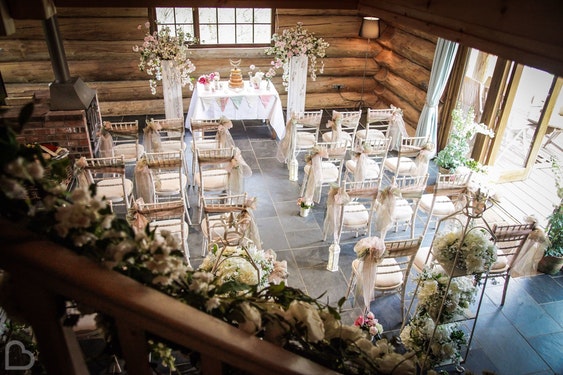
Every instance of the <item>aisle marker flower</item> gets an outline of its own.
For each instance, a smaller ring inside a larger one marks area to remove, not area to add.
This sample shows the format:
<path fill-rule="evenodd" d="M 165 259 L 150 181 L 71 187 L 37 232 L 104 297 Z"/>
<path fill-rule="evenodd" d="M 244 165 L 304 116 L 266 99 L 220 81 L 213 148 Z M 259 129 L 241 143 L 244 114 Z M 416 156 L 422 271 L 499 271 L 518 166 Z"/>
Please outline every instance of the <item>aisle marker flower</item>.
<path fill-rule="evenodd" d="M 172 60 L 178 72 L 180 81 L 183 87 L 188 83 L 193 90 L 192 79 L 189 74 L 195 71 L 195 66 L 188 57 L 188 44 L 192 43 L 196 40 L 188 33 L 178 30 L 176 35 L 172 35 L 171 29 L 167 26 L 161 26 L 158 31 L 150 32 L 150 22 L 143 24 L 146 31 L 143 44 L 133 46 L 133 51 L 140 53 L 139 69 L 146 72 L 150 76 L 154 77 L 149 80 L 152 95 L 156 94 L 157 81 L 162 80 L 162 60 Z M 143 26 L 139 25 L 137 30 L 142 30 Z"/>
<path fill-rule="evenodd" d="M 314 34 L 309 32 L 303 28 L 302 23 L 298 23 L 295 28 L 284 29 L 281 34 L 273 34 L 272 37 L 273 46 L 266 48 L 265 55 L 273 55 L 274 59 L 271 63 L 272 67 L 265 76 L 271 78 L 274 70 L 283 67 L 283 74 L 282 78 L 283 84 L 287 89 L 289 77 L 289 64 L 291 57 L 304 55 L 308 56 L 309 63 L 308 69 L 312 80 L 316 80 L 317 71 L 322 74 L 324 70 L 324 58 L 326 55 L 326 50 L 329 46 L 328 42 L 321 38 L 315 37 Z M 316 67 L 320 58 L 320 68 Z"/>

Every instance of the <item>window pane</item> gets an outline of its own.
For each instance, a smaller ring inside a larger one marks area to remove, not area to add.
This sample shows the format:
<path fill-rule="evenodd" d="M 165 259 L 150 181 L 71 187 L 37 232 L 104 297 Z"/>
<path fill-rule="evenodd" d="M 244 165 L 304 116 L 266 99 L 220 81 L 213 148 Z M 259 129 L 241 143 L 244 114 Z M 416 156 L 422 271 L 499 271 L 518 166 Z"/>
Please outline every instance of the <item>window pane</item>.
<path fill-rule="evenodd" d="M 271 9 L 263 8 L 255 8 L 254 11 L 254 17 L 255 17 L 254 21 L 260 23 L 266 23 L 270 24 L 271 22 Z"/>
<path fill-rule="evenodd" d="M 193 24 L 189 25 L 177 25 L 177 29 L 179 30 L 183 30 L 183 32 L 188 34 L 193 37 L 194 37 L 194 28 Z"/>
<path fill-rule="evenodd" d="M 254 43 L 261 43 L 266 44 L 270 43 L 271 39 L 271 26 L 269 25 L 255 25 L 254 28 Z"/>
<path fill-rule="evenodd" d="M 219 25 L 219 44 L 232 44 L 236 43 L 235 36 L 235 26 L 233 25 Z"/>
<path fill-rule="evenodd" d="M 218 42 L 217 37 L 217 33 L 215 25 L 200 25 L 200 41 L 199 39 L 200 44 L 217 44 Z"/>
<path fill-rule="evenodd" d="M 218 9 L 218 23 L 235 23 L 235 12 L 234 8 L 222 8 Z"/>
<path fill-rule="evenodd" d="M 251 25 L 237 25 L 237 43 L 252 43 L 253 31 L 253 26 Z"/>
<path fill-rule="evenodd" d="M 217 22 L 216 17 L 216 9 L 218 8 L 199 8 L 199 21 L 202 23 L 215 23 Z"/>
<path fill-rule="evenodd" d="M 176 10 L 176 22 L 181 24 L 188 23 L 193 23 L 193 13 L 192 8 L 175 8 Z"/>
<path fill-rule="evenodd" d="M 170 24 L 174 23 L 174 8 L 156 8 L 156 12 L 158 23 L 168 23 Z"/>
<path fill-rule="evenodd" d="M 251 8 L 238 8 L 236 9 L 237 23 L 252 23 L 253 21 L 253 9 Z"/>

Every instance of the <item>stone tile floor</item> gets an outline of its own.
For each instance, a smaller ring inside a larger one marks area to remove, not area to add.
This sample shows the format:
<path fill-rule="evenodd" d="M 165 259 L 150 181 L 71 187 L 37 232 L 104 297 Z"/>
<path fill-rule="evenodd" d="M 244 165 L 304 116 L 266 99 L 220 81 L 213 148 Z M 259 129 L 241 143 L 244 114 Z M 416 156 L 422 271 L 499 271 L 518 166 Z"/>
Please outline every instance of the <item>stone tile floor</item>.
<path fill-rule="evenodd" d="M 244 181 L 247 193 L 258 198 L 258 205 L 255 213 L 264 247 L 274 249 L 279 259 L 287 260 L 289 273 L 288 284 L 302 289 L 312 296 L 334 304 L 345 295 L 351 271 L 351 263 L 355 257 L 353 246 L 358 239 L 352 237 L 344 238 L 341 244 L 339 267 L 337 273 L 326 270 L 330 241 L 322 240 L 322 226 L 326 204 L 326 188 L 319 204 L 315 206 L 308 217 L 300 217 L 296 203 L 299 193 L 303 162 L 300 163 L 300 178 L 298 182 L 289 181 L 287 167 L 276 159 L 277 141 L 272 139 L 268 127 L 259 121 L 237 121 L 231 132 L 247 163 L 252 167 L 253 175 Z M 467 371 L 477 374 L 488 371 L 501 375 L 532 374 L 563 374 L 563 273 L 554 276 L 542 275 L 511 280 L 507 300 L 503 307 L 499 307 L 502 291 L 502 284 L 488 283 L 476 324 L 475 331 L 467 359 L 463 365 Z M 371 309 L 387 331 L 387 335 L 397 334 L 401 325 L 400 297 L 396 294 L 390 294 L 376 298 L 371 304 Z M 190 195 L 192 219 L 194 223 L 190 230 L 189 241 L 192 265 L 196 268 L 201 262 L 201 233 L 196 219 L 198 215 L 196 191 L 192 188 Z M 362 310 L 350 299 L 344 304 L 343 320 L 348 323 L 352 322 Z M 424 240 L 425 245 L 431 242 L 433 233 L 430 229 Z M 434 183 L 436 168 L 431 166 L 432 177 L 428 184 Z M 412 281 L 407 290 L 414 289 Z M 454 369 L 447 368 L 451 373 L 455 373 Z M 418 227 L 416 236 L 422 231 Z M 191 141 L 188 131 L 187 142 Z M 395 234 L 390 233 L 388 240 Z"/>

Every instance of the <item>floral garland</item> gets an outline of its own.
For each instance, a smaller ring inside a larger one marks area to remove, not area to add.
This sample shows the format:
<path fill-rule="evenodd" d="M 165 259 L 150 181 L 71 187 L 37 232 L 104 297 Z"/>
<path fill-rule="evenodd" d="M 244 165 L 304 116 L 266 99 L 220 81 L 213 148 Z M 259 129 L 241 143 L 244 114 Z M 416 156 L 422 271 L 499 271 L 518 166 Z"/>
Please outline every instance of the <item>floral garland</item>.
<path fill-rule="evenodd" d="M 421 314 L 427 314 L 435 320 L 440 316 L 439 323 L 446 323 L 451 321 L 455 316 L 463 313 L 463 310 L 468 308 L 474 301 L 477 293 L 477 289 L 471 277 L 458 277 L 452 279 L 448 291 L 448 283 L 450 279 L 445 273 L 435 269 L 424 269 L 422 273 L 414 280 L 419 283 L 419 289 L 417 294 L 418 302 L 418 308 Z"/>
<path fill-rule="evenodd" d="M 368 333 L 371 337 L 380 337 L 383 332 L 383 327 L 375 317 L 375 315 L 370 310 L 367 314 L 361 315 L 354 321 L 354 325 L 358 327 L 363 331 Z"/>
<path fill-rule="evenodd" d="M 490 237 L 485 230 L 474 228 L 463 234 L 460 230 L 437 235 L 434 239 L 432 247 L 435 258 L 448 272 L 454 266 L 453 262 L 455 261 L 455 267 L 466 272 L 468 274 L 479 274 L 487 271 L 493 265 L 497 258 L 497 249 Z"/>
<path fill-rule="evenodd" d="M 312 80 L 316 80 L 317 71 L 322 74 L 324 71 L 324 58 L 326 55 L 326 50 L 329 46 L 328 42 L 321 38 L 315 37 L 314 34 L 309 32 L 303 28 L 302 23 L 298 23 L 295 28 L 284 29 L 282 33 L 272 35 L 273 46 L 266 48 L 265 55 L 273 55 L 274 59 L 271 63 L 273 69 L 283 67 L 282 81 L 287 90 L 289 78 L 289 64 L 291 57 L 296 56 L 307 55 L 309 62 L 308 70 Z M 320 58 L 320 68 L 317 68 L 317 63 Z"/>
<path fill-rule="evenodd" d="M 210 272 L 191 269 L 184 261 L 180 245 L 174 236 L 166 232 L 157 237 L 147 224 L 144 229 L 135 229 L 127 220 L 116 217 L 105 203 L 95 198 L 95 185 L 90 186 L 90 190 L 78 189 L 68 193 L 66 187 L 53 181 L 65 176 L 67 160 L 44 160 L 39 147 L 28 148 L 19 144 L 11 128 L 0 127 L 0 216 L 16 221 L 79 254 L 85 256 L 133 279 L 248 332 L 337 371 L 348 374 L 371 373 L 389 374 L 394 373 L 415 374 L 415 366 L 412 353 L 399 354 L 385 338 L 374 343 L 366 339 L 358 327 L 342 324 L 339 311 L 345 299 L 341 299 L 337 308 L 322 303 L 299 290 L 287 286 L 283 283 L 262 288 L 242 283 L 238 280 L 221 280 Z M 173 370 L 174 360 L 169 345 L 161 343 L 157 338 L 149 337 L 151 347 L 156 358 Z M 100 328 L 105 329 L 110 342 L 115 328 L 109 319 L 101 316 Z M 30 188 L 35 190 L 37 199 L 30 199 Z M 1 302 L 7 311 L 10 300 Z M 44 177 L 47 167 L 51 172 L 49 178 Z"/>
<path fill-rule="evenodd" d="M 188 44 L 196 41 L 191 35 L 180 30 L 177 31 L 177 35 L 173 35 L 168 26 L 162 27 L 157 31 L 150 33 L 150 22 L 145 22 L 144 27 L 147 31 L 142 45 L 137 45 L 133 46 L 133 51 L 140 53 L 139 69 L 146 72 L 150 76 L 154 76 L 149 81 L 152 95 L 156 94 L 157 81 L 162 80 L 162 61 L 167 60 L 173 61 L 179 75 L 179 80 L 184 87 L 188 83 L 193 90 L 193 84 L 190 75 L 196 68 L 188 57 Z M 141 30 L 143 26 L 139 25 L 137 30 Z"/>

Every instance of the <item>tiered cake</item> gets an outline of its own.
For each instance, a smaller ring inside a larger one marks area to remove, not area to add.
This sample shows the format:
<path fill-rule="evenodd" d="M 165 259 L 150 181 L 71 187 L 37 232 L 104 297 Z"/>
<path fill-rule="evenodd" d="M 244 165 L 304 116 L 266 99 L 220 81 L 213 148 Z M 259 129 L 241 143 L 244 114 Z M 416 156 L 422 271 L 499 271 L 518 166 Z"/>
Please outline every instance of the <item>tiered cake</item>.
<path fill-rule="evenodd" d="M 230 88 L 243 88 L 244 86 L 241 70 L 237 67 L 233 68 L 232 68 L 230 72 L 229 85 Z"/>

